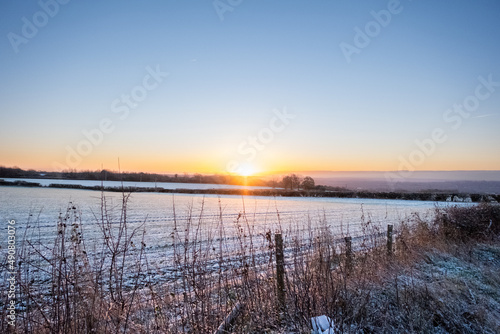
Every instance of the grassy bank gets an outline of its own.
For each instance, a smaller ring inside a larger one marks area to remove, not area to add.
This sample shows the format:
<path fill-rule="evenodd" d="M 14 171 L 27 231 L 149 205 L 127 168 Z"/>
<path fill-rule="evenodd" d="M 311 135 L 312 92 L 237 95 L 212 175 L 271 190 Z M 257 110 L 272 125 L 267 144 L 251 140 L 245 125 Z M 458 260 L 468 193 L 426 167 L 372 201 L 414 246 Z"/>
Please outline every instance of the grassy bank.
<path fill-rule="evenodd" d="M 437 211 L 435 220 L 431 222 L 421 221 L 418 216 L 406 221 L 397 232 L 395 253 L 388 255 L 386 247 L 367 235 L 363 241 L 361 248 L 354 255 L 354 263 L 348 266 L 344 255 L 329 249 L 329 243 L 318 240 L 313 251 L 307 254 L 300 254 L 292 269 L 287 272 L 285 310 L 273 318 L 267 316 L 276 310 L 276 302 L 251 304 L 248 315 L 241 317 L 235 328 L 236 332 L 247 333 L 262 332 L 285 333 L 309 333 L 311 326 L 309 318 L 325 314 L 332 319 L 335 332 L 344 333 L 499 333 L 500 324 L 500 206 L 481 205 L 473 208 L 451 208 Z"/>
<path fill-rule="evenodd" d="M 483 204 L 474 207 L 437 209 L 434 220 L 425 222 L 417 216 L 409 217 L 395 232 L 394 252 L 390 253 L 386 250 L 385 226 L 378 226 L 363 216 L 363 234 L 353 240 L 353 255 L 346 257 L 345 235 L 333 235 L 330 222 L 324 219 L 314 225 L 308 217 L 296 224 L 297 228 L 256 233 L 253 218 L 244 211 L 233 221 L 224 220 L 221 202 L 220 211 L 217 229 L 205 229 L 203 207 L 197 216 L 190 210 L 176 213 L 163 264 L 175 268 L 172 280 L 161 284 L 156 278 L 160 268 L 154 266 L 143 237 L 147 230 L 147 216 L 142 227 L 130 229 L 127 218 L 128 194 L 123 194 L 121 206 L 117 209 L 108 206 L 105 196 L 101 198 L 101 211 L 95 213 L 94 227 L 100 231 L 100 237 L 92 243 L 85 234 L 79 208 L 72 202 L 56 220 L 53 242 L 43 241 L 36 218 L 30 218 L 21 234 L 17 234 L 17 312 L 16 327 L 9 326 L 5 307 L 0 322 L 1 332 L 36 333 L 213 333 L 231 312 L 236 316 L 226 329 L 238 333 L 311 333 L 310 317 L 327 314 L 333 320 L 336 331 L 357 333 L 378 332 L 495 333 L 500 323 L 500 206 Z M 282 301 L 277 287 L 275 233 L 283 234 L 285 259 L 284 292 Z M 6 279 L 7 255 L 2 260 L 2 273 Z M 2 295 L 2 305 L 7 305 L 7 295 Z"/>

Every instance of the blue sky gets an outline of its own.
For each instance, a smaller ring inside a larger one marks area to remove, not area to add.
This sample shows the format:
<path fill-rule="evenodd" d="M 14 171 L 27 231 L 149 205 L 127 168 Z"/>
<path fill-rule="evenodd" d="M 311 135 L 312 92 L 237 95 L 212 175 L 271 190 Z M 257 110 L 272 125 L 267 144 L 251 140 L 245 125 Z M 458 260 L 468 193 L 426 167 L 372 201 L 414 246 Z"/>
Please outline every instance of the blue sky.
<path fill-rule="evenodd" d="M 447 139 L 410 167 L 416 170 L 500 170 L 499 144 L 500 92 L 499 86 L 455 129 L 443 119 L 444 112 L 473 94 L 480 83 L 479 76 L 500 83 L 500 3 L 496 1 L 308 1 L 221 1 L 217 3 L 232 8 L 220 17 L 212 1 L 83 2 L 74 0 L 61 4 L 54 1 L 40 1 L 53 10 L 55 2 L 59 9 L 37 28 L 38 32 L 25 43 L 13 46 L 12 34 L 23 38 L 23 17 L 31 23 L 44 18 L 43 7 L 39 2 L 3 1 L 0 5 L 0 27 L 3 37 L 0 43 L 0 165 L 43 169 L 72 168 L 83 169 L 116 168 L 119 157 L 122 169 L 164 172 L 227 172 L 229 161 L 253 171 L 312 170 L 395 170 L 401 168 L 401 161 L 417 157 L 415 142 L 431 138 L 433 129 L 442 128 Z M 113 111 L 112 102 L 142 85 L 148 68 L 169 73 L 123 120 Z M 392 6 L 397 9 L 386 26 L 379 25 L 368 45 L 347 60 L 340 47 L 341 43 L 355 44 L 355 27 L 366 33 L 366 25 L 375 21 L 372 11 L 379 12 Z M 248 138 L 265 134 L 277 110 L 285 110 L 296 117 L 254 148 L 255 154 L 241 154 L 253 149 Z M 96 129 L 103 118 L 113 121 L 113 130 L 89 145 L 82 131 Z"/>

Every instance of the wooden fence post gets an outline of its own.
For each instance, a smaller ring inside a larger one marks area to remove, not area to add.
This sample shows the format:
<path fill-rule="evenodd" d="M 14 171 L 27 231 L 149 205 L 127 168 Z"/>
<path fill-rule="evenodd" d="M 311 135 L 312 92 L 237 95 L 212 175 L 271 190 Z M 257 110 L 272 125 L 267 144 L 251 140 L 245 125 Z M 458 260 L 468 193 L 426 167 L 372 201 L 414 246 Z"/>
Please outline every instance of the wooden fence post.
<path fill-rule="evenodd" d="M 283 236 L 279 233 L 275 233 L 274 239 L 276 246 L 276 287 L 278 291 L 278 301 L 281 313 L 285 310 L 285 257 L 283 251 Z"/>
<path fill-rule="evenodd" d="M 389 224 L 387 227 L 387 252 L 388 256 L 392 256 L 393 254 L 393 225 Z"/>
<path fill-rule="evenodd" d="M 284 260 L 283 243 L 282 234 L 275 234 L 276 256 L 277 290 L 278 301 L 281 313 L 285 310 L 285 295 L 284 272 Z"/>
<path fill-rule="evenodd" d="M 352 268 L 352 259 L 353 255 L 352 250 L 352 237 L 348 236 L 350 237 L 345 237 L 346 249 L 346 269 L 347 273 L 351 272 Z"/>

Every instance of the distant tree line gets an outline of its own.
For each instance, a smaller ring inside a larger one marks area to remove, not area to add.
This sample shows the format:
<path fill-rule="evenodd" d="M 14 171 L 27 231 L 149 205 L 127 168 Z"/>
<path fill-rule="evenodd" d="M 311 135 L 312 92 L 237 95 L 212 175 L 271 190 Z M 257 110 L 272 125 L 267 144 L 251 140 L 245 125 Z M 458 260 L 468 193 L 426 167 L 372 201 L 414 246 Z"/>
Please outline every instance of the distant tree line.
<path fill-rule="evenodd" d="M 0 167 L 0 178 L 21 178 L 44 179 L 61 179 L 84 180 L 122 181 L 145 182 L 167 182 L 190 183 L 228 184 L 231 185 L 240 185 L 245 183 L 245 178 L 241 176 L 229 175 L 221 175 L 183 174 L 163 174 L 136 172 L 117 172 L 106 170 L 99 170 L 95 171 L 87 170 L 81 171 L 73 170 L 69 170 L 58 172 L 51 172 L 31 170 L 24 170 L 16 167 L 12 168 L 4 167 Z M 246 182 L 256 186 L 268 186 L 269 182 L 255 178 L 251 178 L 246 180 Z"/>
<path fill-rule="evenodd" d="M 80 171 L 74 170 L 67 170 L 59 172 L 55 172 L 37 171 L 32 169 L 26 170 L 16 167 L 11 168 L 0 166 L 0 178 L 52 179 L 90 180 L 115 181 L 152 182 L 202 183 L 211 184 L 265 186 L 275 188 L 284 188 L 291 191 L 306 190 L 325 190 L 324 186 L 316 186 L 314 179 L 308 176 L 302 178 L 293 173 L 285 176 L 279 181 L 275 179 L 265 180 L 258 177 L 246 177 L 234 175 L 227 175 L 177 174 L 161 174 L 137 172 L 118 172 L 106 170 L 99 170 L 95 171 L 87 170 Z"/>
<path fill-rule="evenodd" d="M 316 187 L 315 182 L 313 178 L 309 176 L 307 176 L 302 179 L 298 176 L 295 174 L 290 174 L 283 177 L 281 182 L 281 186 L 286 190 L 312 190 L 316 189 Z"/>

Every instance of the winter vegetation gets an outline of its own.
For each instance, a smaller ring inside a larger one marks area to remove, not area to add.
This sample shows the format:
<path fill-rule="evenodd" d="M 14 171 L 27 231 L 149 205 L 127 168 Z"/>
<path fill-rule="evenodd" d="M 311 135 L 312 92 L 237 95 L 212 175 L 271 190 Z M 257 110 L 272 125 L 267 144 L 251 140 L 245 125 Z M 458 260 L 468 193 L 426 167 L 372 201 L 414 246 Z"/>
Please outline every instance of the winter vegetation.
<path fill-rule="evenodd" d="M 78 205 L 71 202 L 58 218 L 52 241 L 43 240 L 36 218 L 31 217 L 22 235 L 18 235 L 18 315 L 16 333 L 212 333 L 216 332 L 255 333 L 309 333 L 320 324 L 311 323 L 312 318 L 331 320 L 331 331 L 341 333 L 392 332 L 427 333 L 495 333 L 500 325 L 500 205 L 484 203 L 474 206 L 437 208 L 432 220 L 424 220 L 418 214 L 404 220 L 393 233 L 394 242 L 389 249 L 386 227 L 373 223 L 369 217 L 362 216 L 362 233 L 354 238 L 333 232 L 332 222 L 320 218 L 314 225 L 310 216 L 293 224 L 296 228 L 281 227 L 263 234 L 256 232 L 251 215 L 244 211 L 233 221 L 223 219 L 221 203 L 220 217 L 204 217 L 203 206 L 198 213 L 176 211 L 174 202 L 174 223 L 169 240 L 165 240 L 164 265 L 174 267 L 172 278 L 166 282 L 157 280 L 158 264 L 152 264 L 144 236 L 147 232 L 147 216 L 141 226 L 131 228 L 128 222 L 127 209 L 130 194 L 124 193 L 119 207 L 110 206 L 105 196 L 101 197 L 100 211 L 94 213 L 94 223 L 101 237 L 91 241 L 86 234 Z M 10 329 L 5 314 L 0 321 L 0 331 L 7 333 Z M 218 228 L 206 229 L 204 219 L 215 219 Z M 1 264 L 6 268 L 7 258 Z"/>

